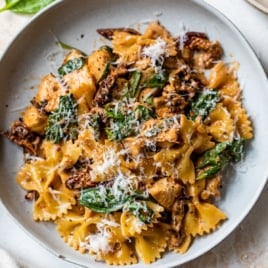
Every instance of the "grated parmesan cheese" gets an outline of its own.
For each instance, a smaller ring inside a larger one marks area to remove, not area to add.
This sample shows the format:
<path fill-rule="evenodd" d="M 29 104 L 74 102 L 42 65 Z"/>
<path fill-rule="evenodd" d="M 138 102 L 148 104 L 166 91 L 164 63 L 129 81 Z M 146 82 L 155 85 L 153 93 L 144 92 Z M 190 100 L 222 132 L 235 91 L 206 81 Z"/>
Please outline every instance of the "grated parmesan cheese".
<path fill-rule="evenodd" d="M 105 219 L 103 219 L 103 220 L 96 224 L 97 230 L 98 231 L 94 234 L 89 235 L 86 239 L 87 242 L 80 242 L 80 245 L 85 248 L 90 252 L 94 252 L 96 254 L 97 258 L 100 258 L 102 253 L 106 254 L 113 250 L 113 249 L 112 245 L 109 240 L 113 237 L 112 236 L 108 228 L 110 226 L 115 227 L 119 227 L 120 225 L 116 222 Z"/>
<path fill-rule="evenodd" d="M 112 246 L 110 245 L 109 240 L 111 238 L 111 234 L 106 230 L 108 229 L 104 229 L 99 232 L 95 234 L 93 234 L 87 237 L 89 245 L 86 247 L 90 252 L 94 252 L 97 256 L 98 257 L 100 257 L 101 253 L 105 253 L 104 254 L 109 252 L 112 250 Z"/>
<path fill-rule="evenodd" d="M 165 41 L 161 38 L 159 36 L 156 40 L 155 44 L 151 45 L 152 46 L 145 47 L 143 48 L 142 55 L 149 57 L 151 61 L 151 66 L 159 70 L 159 66 L 161 68 L 164 62 L 164 57 L 167 56 L 167 45 Z"/>
<path fill-rule="evenodd" d="M 32 155 L 28 153 L 25 153 L 24 156 L 25 161 L 34 161 L 45 160 L 41 157 Z"/>
<path fill-rule="evenodd" d="M 104 152 L 103 157 L 103 162 L 95 167 L 95 170 L 97 174 L 103 174 L 107 172 L 110 168 L 114 167 L 119 166 L 120 162 L 119 158 L 118 160 L 118 155 L 114 149 L 110 149 L 110 150 Z M 92 174 L 93 178 L 97 177 L 94 175 L 97 175 L 92 173 L 94 172 L 91 172 L 91 176 Z"/>
<path fill-rule="evenodd" d="M 134 193 L 135 188 L 137 188 L 137 185 L 134 185 L 136 181 L 133 178 L 133 176 L 125 176 L 122 172 L 118 172 L 120 173 L 116 176 L 112 187 L 115 198 L 118 200 L 123 197 L 121 195 L 126 196 Z"/>

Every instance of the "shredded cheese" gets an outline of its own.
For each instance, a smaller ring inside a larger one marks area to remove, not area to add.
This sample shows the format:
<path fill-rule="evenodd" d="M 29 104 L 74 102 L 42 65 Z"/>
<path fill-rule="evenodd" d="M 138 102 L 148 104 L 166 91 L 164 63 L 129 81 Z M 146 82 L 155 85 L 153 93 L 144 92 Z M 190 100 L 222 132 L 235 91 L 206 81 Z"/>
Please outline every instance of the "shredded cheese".
<path fill-rule="evenodd" d="M 91 252 L 95 253 L 97 258 L 100 258 L 102 253 L 106 254 L 112 251 L 113 249 L 112 245 L 110 242 L 112 236 L 109 230 L 109 226 L 113 227 L 117 227 L 121 226 L 117 223 L 113 221 L 105 219 L 103 219 L 103 220 L 96 224 L 97 230 L 98 231 L 94 234 L 89 235 L 86 239 L 87 242 L 80 242 L 80 245 L 84 247 L 90 251 Z"/>
<path fill-rule="evenodd" d="M 120 162 L 119 158 L 118 160 L 118 155 L 114 149 L 109 149 L 111 150 L 106 150 L 103 155 L 103 159 L 102 163 L 101 163 L 95 167 L 95 169 L 96 173 L 95 172 L 91 172 L 91 175 L 94 179 L 96 176 L 96 174 L 104 174 L 108 171 L 109 171 L 110 168 L 114 167 L 119 166 Z"/>
<path fill-rule="evenodd" d="M 161 68 L 164 62 L 164 57 L 167 56 L 167 45 L 165 41 L 161 38 L 159 38 L 161 37 L 157 38 L 155 44 L 143 48 L 142 55 L 145 56 L 149 57 L 151 61 L 151 66 L 157 69 Z"/>

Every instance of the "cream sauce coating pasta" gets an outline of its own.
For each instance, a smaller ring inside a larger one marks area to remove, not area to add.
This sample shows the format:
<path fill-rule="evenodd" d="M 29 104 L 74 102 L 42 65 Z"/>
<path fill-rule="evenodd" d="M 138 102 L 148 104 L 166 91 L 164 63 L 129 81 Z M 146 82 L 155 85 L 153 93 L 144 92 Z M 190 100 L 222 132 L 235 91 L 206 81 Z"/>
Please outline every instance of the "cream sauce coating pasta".
<path fill-rule="evenodd" d="M 172 251 L 182 254 L 188 251 L 196 236 L 204 236 L 216 230 L 228 217 L 214 202 L 220 195 L 223 169 L 230 163 L 240 161 L 244 153 L 244 143 L 253 138 L 252 124 L 242 102 L 242 92 L 234 68 L 223 61 L 224 52 L 218 40 L 211 41 L 205 33 L 189 32 L 180 37 L 173 36 L 159 21 L 150 24 L 143 33 L 127 28 L 98 29 L 99 33 L 111 41 L 109 46 L 102 46 L 88 55 L 74 49 L 68 53 L 57 73 L 44 76 L 35 96 L 23 113 L 21 119 L 14 122 L 6 134 L 9 139 L 22 147 L 25 153 L 25 163 L 17 174 L 17 183 L 27 192 L 25 197 L 33 202 L 33 220 L 38 221 L 50 221 L 55 223 L 58 233 L 69 246 L 83 253 L 87 252 L 99 261 L 103 261 L 110 265 L 121 265 L 134 264 L 140 261 L 149 264 L 162 257 L 165 252 Z"/>

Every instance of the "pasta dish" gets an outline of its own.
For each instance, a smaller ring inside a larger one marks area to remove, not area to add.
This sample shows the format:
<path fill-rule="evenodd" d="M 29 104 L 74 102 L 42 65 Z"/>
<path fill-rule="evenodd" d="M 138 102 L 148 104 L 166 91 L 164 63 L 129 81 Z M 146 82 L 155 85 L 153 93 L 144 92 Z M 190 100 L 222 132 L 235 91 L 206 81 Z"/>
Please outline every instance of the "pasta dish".
<path fill-rule="evenodd" d="M 220 196 L 220 189 L 224 183 L 223 170 L 232 163 L 240 161 L 244 155 L 245 142 L 253 138 L 251 122 L 242 103 L 242 94 L 236 72 L 239 64 L 223 62 L 224 51 L 219 41 L 210 40 L 207 34 L 199 32 L 187 32 L 178 37 L 173 36 L 160 22 L 156 21 L 149 24 L 143 33 L 131 28 L 109 28 L 96 30 L 110 45 L 101 46 L 88 55 L 77 49 L 70 49 L 58 70 L 43 77 L 35 95 L 19 119 L 15 121 L 5 135 L 23 149 L 25 162 L 17 174 L 17 182 L 26 192 L 25 198 L 33 202 L 33 220 L 54 222 L 59 234 L 69 246 L 82 253 L 89 253 L 98 261 L 103 261 L 111 265 L 135 264 L 140 260 L 146 264 L 154 262 L 170 251 L 182 254 L 188 250 L 196 237 L 208 234 L 216 230 L 228 217 L 215 203 Z"/>

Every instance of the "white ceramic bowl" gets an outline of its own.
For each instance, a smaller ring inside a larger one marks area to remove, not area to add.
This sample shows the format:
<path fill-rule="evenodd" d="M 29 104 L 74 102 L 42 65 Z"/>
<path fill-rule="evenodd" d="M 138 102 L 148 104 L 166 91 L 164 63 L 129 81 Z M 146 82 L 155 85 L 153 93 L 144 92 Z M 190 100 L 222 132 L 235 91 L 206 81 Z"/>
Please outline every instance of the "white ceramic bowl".
<path fill-rule="evenodd" d="M 177 0 L 90 0 L 82 0 L 76 1 L 64 0 L 43 12 L 32 20 L 17 36 L 6 51 L 0 63 L 0 129 L 7 129 L 11 122 L 18 117 L 20 112 L 28 103 L 35 92 L 32 88 L 37 86 L 41 77 L 47 73 L 55 71 L 63 56 L 60 49 L 55 44 L 55 36 L 64 42 L 79 48 L 88 53 L 102 43 L 96 32 L 97 28 L 128 26 L 132 27 L 138 24 L 143 27 L 147 21 L 159 19 L 174 35 L 186 30 L 206 32 L 212 40 L 218 39 L 224 47 L 226 61 L 236 61 L 240 62 L 239 77 L 243 89 L 244 103 L 253 121 L 255 137 L 247 149 L 245 161 L 236 167 L 233 172 L 224 178 L 224 186 L 222 198 L 217 205 L 228 215 L 228 220 L 214 233 L 195 240 L 192 246 L 186 254 L 182 255 L 173 253 L 165 254 L 163 258 L 150 265 L 137 264 L 130 267 L 173 267 L 187 262 L 203 254 L 227 237 L 244 218 L 253 206 L 265 185 L 268 174 L 267 156 L 268 148 L 268 123 L 267 119 L 268 109 L 268 89 L 266 77 L 260 64 L 251 48 L 235 27 L 220 13 L 201 1 Z M 0 192 L 1 200 L 8 210 L 30 235 L 56 255 L 70 261 L 84 266 L 95 267 L 106 267 L 104 263 L 96 263 L 88 254 L 82 255 L 69 248 L 58 235 L 53 224 L 45 223 L 37 223 L 32 220 L 31 209 L 31 204 L 24 200 L 24 192 L 16 185 L 15 178 L 17 172 L 22 163 L 22 151 L 1 136 L 0 141 Z"/>

